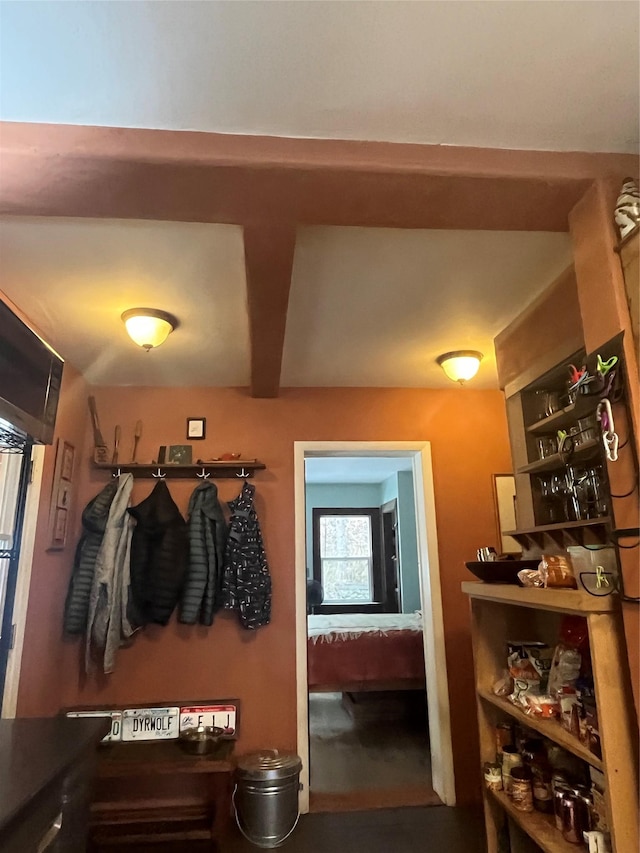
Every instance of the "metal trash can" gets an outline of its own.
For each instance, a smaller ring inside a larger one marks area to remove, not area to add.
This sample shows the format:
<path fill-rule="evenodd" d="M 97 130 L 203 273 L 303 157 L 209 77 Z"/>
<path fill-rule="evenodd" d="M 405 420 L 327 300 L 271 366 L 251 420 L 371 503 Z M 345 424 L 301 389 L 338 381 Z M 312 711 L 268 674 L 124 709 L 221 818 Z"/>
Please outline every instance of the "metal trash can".
<path fill-rule="evenodd" d="M 297 824 L 299 817 L 298 803 L 299 783 L 299 774 L 302 768 L 302 761 L 298 755 L 274 750 L 265 750 L 239 757 L 237 762 L 236 777 L 233 799 L 236 822 L 243 835 L 253 844 L 262 848 L 274 848 L 279 846 L 291 835 Z"/>

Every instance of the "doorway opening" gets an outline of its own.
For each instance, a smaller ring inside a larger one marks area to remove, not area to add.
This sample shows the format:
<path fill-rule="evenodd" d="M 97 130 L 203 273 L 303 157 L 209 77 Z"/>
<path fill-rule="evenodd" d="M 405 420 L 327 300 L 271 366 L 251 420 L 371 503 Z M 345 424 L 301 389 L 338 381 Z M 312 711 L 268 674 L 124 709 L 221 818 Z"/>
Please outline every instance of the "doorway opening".
<path fill-rule="evenodd" d="M 295 446 L 296 522 L 296 585 L 298 750 L 303 760 L 301 810 L 308 811 L 311 791 L 313 810 L 371 808 L 383 805 L 455 804 L 454 785 L 430 450 L 428 443 L 357 442 L 339 443 L 297 442 Z"/>

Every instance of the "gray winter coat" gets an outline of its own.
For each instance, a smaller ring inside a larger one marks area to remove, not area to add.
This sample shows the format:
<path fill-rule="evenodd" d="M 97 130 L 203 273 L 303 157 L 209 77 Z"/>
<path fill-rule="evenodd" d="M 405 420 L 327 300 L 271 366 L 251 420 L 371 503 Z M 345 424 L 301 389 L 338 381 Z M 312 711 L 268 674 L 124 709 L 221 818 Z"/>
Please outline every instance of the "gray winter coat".
<path fill-rule="evenodd" d="M 102 543 L 110 507 L 117 490 L 117 483 L 113 481 L 103 488 L 86 506 L 82 515 L 82 523 L 83 531 L 75 552 L 74 563 L 65 605 L 64 620 L 64 633 L 75 635 L 84 633 L 87 623 L 89 604 L 97 557 Z"/>
<path fill-rule="evenodd" d="M 134 521 L 127 511 L 133 484 L 133 474 L 120 475 L 116 494 L 111 505 L 101 548 L 96 561 L 96 568 L 91 592 L 87 630 L 85 661 L 87 672 L 91 667 L 91 645 L 103 656 L 103 669 L 106 674 L 114 670 L 116 652 L 123 640 L 131 636 L 133 629 L 126 617 L 130 590 L 130 550 Z"/>
<path fill-rule="evenodd" d="M 220 596 L 224 554 L 227 536 L 227 527 L 219 501 L 216 484 L 203 481 L 194 491 L 191 496 L 188 509 L 188 526 L 189 558 L 184 586 L 181 599 L 179 621 L 189 624 L 199 623 L 208 626 L 212 624 L 215 612 L 221 607 Z"/>

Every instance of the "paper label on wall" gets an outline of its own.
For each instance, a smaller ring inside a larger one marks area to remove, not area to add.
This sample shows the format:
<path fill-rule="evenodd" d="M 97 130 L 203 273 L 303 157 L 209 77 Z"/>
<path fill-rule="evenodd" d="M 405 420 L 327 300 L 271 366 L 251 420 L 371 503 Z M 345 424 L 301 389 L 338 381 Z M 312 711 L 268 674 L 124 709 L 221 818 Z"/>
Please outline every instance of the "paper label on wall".
<path fill-rule="evenodd" d="M 111 730 L 102 740 L 102 742 L 120 741 L 122 738 L 122 711 L 97 710 L 89 711 L 67 712 L 65 716 L 73 718 L 111 718 Z"/>
<path fill-rule="evenodd" d="M 122 741 L 142 741 L 175 739 L 179 737 L 179 707 L 164 707 L 162 708 L 149 708 L 129 709 L 123 710 L 122 729 Z"/>
<path fill-rule="evenodd" d="M 215 726 L 223 728 L 226 737 L 233 737 L 236 732 L 236 724 L 237 706 L 230 705 L 214 705 L 187 707 L 180 707 L 180 732 L 189 727 L 206 726 Z"/>

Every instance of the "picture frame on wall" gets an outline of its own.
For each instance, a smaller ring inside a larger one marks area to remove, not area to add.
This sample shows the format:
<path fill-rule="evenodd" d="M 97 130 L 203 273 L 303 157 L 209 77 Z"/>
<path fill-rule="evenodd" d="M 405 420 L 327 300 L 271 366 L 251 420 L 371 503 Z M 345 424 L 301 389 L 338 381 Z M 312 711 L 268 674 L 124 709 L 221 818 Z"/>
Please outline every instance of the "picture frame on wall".
<path fill-rule="evenodd" d="M 67 542 L 73 495 L 73 480 L 75 457 L 75 447 L 67 441 L 59 438 L 56 444 L 56 451 L 53 482 L 51 491 L 47 551 L 64 550 Z"/>
<path fill-rule="evenodd" d="M 203 440 L 206 436 L 206 418 L 187 418 L 187 425 L 186 436 L 187 440 Z"/>
<path fill-rule="evenodd" d="M 515 509 L 515 499 L 516 495 L 515 478 L 512 474 L 493 474 L 493 490 L 497 527 L 498 542 L 500 552 L 504 554 L 516 554 L 521 553 L 522 549 L 518 542 L 513 537 L 505 535 L 504 531 L 513 530 L 517 528 Z"/>

